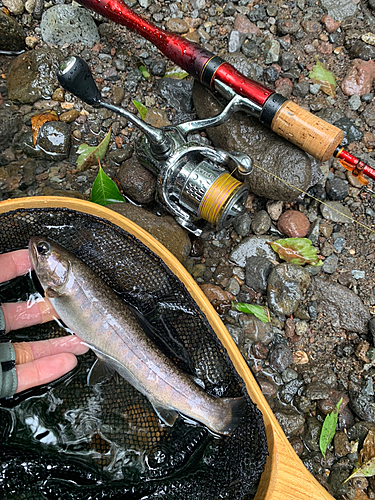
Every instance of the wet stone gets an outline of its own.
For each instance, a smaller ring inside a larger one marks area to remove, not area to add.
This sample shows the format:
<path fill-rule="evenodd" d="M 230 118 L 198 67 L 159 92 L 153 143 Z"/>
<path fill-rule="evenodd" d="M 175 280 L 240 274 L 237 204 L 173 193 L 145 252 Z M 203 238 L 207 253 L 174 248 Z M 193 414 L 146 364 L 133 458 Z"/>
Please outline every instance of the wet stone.
<path fill-rule="evenodd" d="M 233 221 L 233 226 L 238 235 L 244 237 L 248 235 L 251 229 L 252 217 L 248 212 L 246 212 L 238 217 L 236 217 Z"/>
<path fill-rule="evenodd" d="M 286 410 L 275 410 L 274 414 L 287 437 L 296 436 L 300 435 L 303 430 L 305 419 L 304 417 L 294 410 L 284 409 Z"/>
<path fill-rule="evenodd" d="M 329 474 L 328 482 L 335 496 L 337 495 L 338 497 L 347 494 L 349 486 L 349 483 L 344 483 L 344 482 L 350 474 L 346 471 L 342 470 L 334 470 Z"/>
<path fill-rule="evenodd" d="M 117 178 L 123 189 L 125 194 L 129 196 L 134 201 L 138 203 L 145 204 L 152 202 L 155 198 L 156 182 L 156 177 L 133 156 L 133 157 L 125 161 L 121 166 L 117 174 Z"/>
<path fill-rule="evenodd" d="M 165 75 L 166 71 L 166 63 L 163 59 L 163 61 L 157 60 L 152 60 L 148 66 L 151 74 L 155 76 L 162 77 Z"/>
<path fill-rule="evenodd" d="M 7 15 L 2 11 L 0 9 L 0 50 L 5 51 L 13 51 L 17 52 L 25 49 L 25 34 L 22 28 L 13 17 Z"/>
<path fill-rule="evenodd" d="M 305 413 L 310 413 L 310 412 L 315 410 L 316 408 L 316 402 L 313 402 L 305 396 L 301 395 L 302 396 L 297 396 L 294 400 L 294 404 L 295 406 L 300 412 Z"/>
<path fill-rule="evenodd" d="M 329 388 L 324 384 L 320 382 L 314 382 L 310 384 L 306 388 L 305 392 L 305 396 L 309 399 L 314 400 L 323 400 L 328 398 L 329 394 Z"/>
<path fill-rule="evenodd" d="M 256 256 L 276 260 L 276 253 L 272 249 L 268 242 L 275 239 L 271 237 L 261 236 L 250 236 L 245 238 L 234 248 L 229 257 L 229 260 L 241 267 L 245 267 L 248 258 Z"/>
<path fill-rule="evenodd" d="M 90 14 L 84 9 L 75 5 L 60 5 L 58 4 L 51 7 L 43 13 L 41 24 L 41 31 L 44 42 L 53 45 L 73 44 L 79 42 L 91 48 L 100 38 L 95 22 Z"/>
<path fill-rule="evenodd" d="M 339 201 L 344 199 L 348 194 L 348 183 L 344 180 L 336 177 L 330 180 L 327 180 L 326 189 L 328 196 L 330 200 Z"/>
<path fill-rule="evenodd" d="M 297 455 L 297 456 L 301 456 L 304 450 L 304 448 L 302 440 L 298 437 L 291 437 L 293 438 L 289 439 L 289 442 Z"/>
<path fill-rule="evenodd" d="M 67 123 L 56 121 L 54 122 L 48 122 L 43 124 L 39 131 L 35 149 L 42 152 L 44 157 L 55 160 L 62 160 L 68 157 L 70 150 L 71 139 L 70 136 L 70 125 Z"/>
<path fill-rule="evenodd" d="M 318 421 L 315 417 L 311 417 L 306 420 L 304 430 L 302 438 L 305 445 L 310 451 L 319 451 L 320 447 L 319 446 L 319 440 L 321 432 L 322 427 L 322 423 Z"/>
<path fill-rule="evenodd" d="M 269 323 L 263 323 L 257 318 L 252 315 L 241 315 L 239 318 L 239 323 L 244 329 L 244 334 L 249 343 L 260 342 L 265 345 L 269 345 L 273 339 L 274 335 L 272 327 Z"/>
<path fill-rule="evenodd" d="M 53 93 L 58 84 L 56 74 L 63 59 L 63 54 L 57 49 L 44 47 L 37 50 L 29 51 L 17 57 L 13 62 L 9 70 L 7 81 L 8 99 L 25 103 L 33 103 L 40 98 L 49 98 Z"/>
<path fill-rule="evenodd" d="M 263 376 L 258 376 L 256 379 L 260 386 L 262 392 L 265 396 L 269 396 L 273 398 L 275 398 L 278 392 L 278 387 L 275 383 L 275 382 L 270 379 Z"/>
<path fill-rule="evenodd" d="M 289 382 L 298 378 L 298 375 L 296 371 L 290 368 L 287 368 L 287 369 L 283 371 L 281 375 L 282 375 L 283 382 L 286 384 Z"/>
<path fill-rule="evenodd" d="M 359 418 L 368 422 L 375 423 L 375 407 L 374 398 L 370 396 L 366 396 L 361 393 L 356 393 L 352 392 L 350 395 L 350 407 L 353 411 Z"/>
<path fill-rule="evenodd" d="M 232 30 L 230 34 L 228 45 L 228 52 L 231 53 L 240 51 L 242 45 L 246 38 L 246 34 L 235 30 Z"/>
<path fill-rule="evenodd" d="M 310 227 L 310 223 L 307 217 L 302 213 L 298 211 L 294 210 L 286 210 L 281 216 L 278 221 L 277 227 L 279 231 L 285 235 L 290 238 L 296 238 L 294 237 L 302 238 L 306 236 L 308 232 Z"/>
<path fill-rule="evenodd" d="M 173 33 L 182 34 L 186 33 L 189 31 L 189 27 L 184 19 L 175 18 L 171 18 L 167 21 L 166 26 L 167 30 L 173 32 Z"/>
<path fill-rule="evenodd" d="M 189 81 L 172 79 L 173 78 L 163 78 L 158 84 L 159 92 L 164 99 L 172 106 L 177 110 L 184 113 L 191 113 L 193 109 L 192 93 L 193 83 Z"/>
<path fill-rule="evenodd" d="M 280 59 L 279 63 L 283 71 L 287 71 L 294 67 L 295 63 L 295 56 L 289 52 L 283 52 L 280 57 Z"/>
<path fill-rule="evenodd" d="M 271 226 L 271 219 L 269 215 L 265 210 L 260 210 L 255 216 L 252 222 L 252 223 L 251 227 L 255 235 L 257 235 L 266 234 L 269 230 Z"/>
<path fill-rule="evenodd" d="M 272 350 L 270 354 L 269 363 L 270 361 L 270 366 L 276 370 L 280 373 L 284 372 L 286 368 L 288 368 L 293 362 L 293 355 L 290 349 L 287 345 L 283 344 L 277 344 Z"/>
<path fill-rule="evenodd" d="M 342 90 L 345 95 L 351 96 L 356 95 L 360 96 L 370 92 L 372 87 L 372 83 L 375 76 L 375 64 L 372 60 L 366 61 L 359 59 L 354 59 L 348 73 L 344 79 L 341 85 Z"/>
<path fill-rule="evenodd" d="M 348 223 L 352 215 L 348 207 L 345 206 L 341 203 L 337 201 L 328 201 L 324 204 L 325 205 L 321 204 L 320 208 L 323 218 L 329 221 L 334 222 L 343 222 Z"/>
<path fill-rule="evenodd" d="M 292 380 L 284 385 L 281 389 L 279 395 L 281 401 L 287 404 L 291 403 L 303 385 L 303 381 L 297 378 Z"/>
<path fill-rule="evenodd" d="M 9 147 L 12 144 L 14 136 L 21 127 L 22 121 L 21 114 L 15 113 L 9 108 L 1 107 L 0 110 L 0 151 L 2 151 Z"/>
<path fill-rule="evenodd" d="M 294 313 L 297 309 L 304 292 L 310 284 L 310 277 L 307 271 L 297 265 L 288 263 L 284 263 L 276 266 L 271 272 L 268 279 L 267 294 L 268 303 L 271 310 L 276 314 L 289 315 Z"/>
<path fill-rule="evenodd" d="M 363 136 L 363 132 L 356 128 L 352 120 L 346 117 L 344 117 L 339 120 L 335 122 L 335 127 L 336 126 L 343 130 L 344 134 L 344 139 L 341 144 L 344 146 L 352 142 L 361 140 Z"/>
<path fill-rule="evenodd" d="M 249 257 L 246 262 L 246 275 L 245 280 L 247 285 L 256 292 L 265 293 L 267 289 L 267 280 L 270 273 L 274 266 L 270 261 L 270 260 L 264 257 Z"/>
<path fill-rule="evenodd" d="M 297 97 L 304 97 L 308 95 L 310 90 L 310 85 L 308 81 L 304 80 L 295 84 L 294 83 L 292 94 Z"/>
<path fill-rule="evenodd" d="M 252 40 L 246 39 L 248 40 L 245 40 L 241 47 L 241 50 L 245 56 L 251 59 L 256 59 L 261 55 L 261 51 L 258 45 Z"/>
<path fill-rule="evenodd" d="M 370 316 L 367 307 L 365 307 L 361 300 L 354 292 L 339 284 L 331 283 L 320 278 L 314 278 L 312 284 L 317 298 L 318 310 L 328 314 L 331 319 L 332 325 L 336 328 L 343 328 L 349 331 L 361 333 L 366 327 Z"/>

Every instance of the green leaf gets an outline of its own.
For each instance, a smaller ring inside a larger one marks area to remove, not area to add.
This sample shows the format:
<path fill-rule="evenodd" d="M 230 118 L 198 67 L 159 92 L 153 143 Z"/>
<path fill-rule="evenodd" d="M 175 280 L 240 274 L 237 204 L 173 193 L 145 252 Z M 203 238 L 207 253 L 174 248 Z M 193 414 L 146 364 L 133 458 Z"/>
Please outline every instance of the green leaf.
<path fill-rule="evenodd" d="M 298 265 L 309 264 L 313 266 L 322 266 L 323 264 L 322 260 L 318 258 L 316 248 L 312 246 L 312 242 L 306 238 L 289 238 L 285 239 L 280 239 L 269 243 L 273 250 L 284 260 Z"/>
<path fill-rule="evenodd" d="M 147 115 L 147 108 L 142 104 L 138 101 L 136 100 L 132 100 L 133 103 L 137 109 L 139 113 L 142 120 L 146 120 L 145 119 Z"/>
<path fill-rule="evenodd" d="M 101 143 L 97 146 L 92 147 L 85 144 L 81 144 L 77 150 L 80 154 L 76 161 L 77 165 L 77 172 L 80 172 L 96 164 L 97 164 L 98 160 L 102 160 L 104 157 L 108 148 L 111 136 L 111 127 L 107 134 Z"/>
<path fill-rule="evenodd" d="M 142 74 L 144 78 L 148 81 L 150 81 L 150 75 L 148 71 L 144 65 L 140 65 L 138 68 L 139 70 Z"/>
<path fill-rule="evenodd" d="M 324 458 L 328 447 L 332 440 L 335 434 L 337 425 L 338 414 L 339 408 L 343 400 L 342 397 L 337 404 L 335 408 L 331 413 L 327 415 L 323 423 L 323 424 L 320 436 L 319 445 Z"/>
<path fill-rule="evenodd" d="M 105 206 L 112 203 L 119 202 L 125 202 L 125 200 L 114 181 L 108 176 L 106 175 L 101 166 L 99 166 L 99 171 L 97 176 L 93 184 L 91 192 L 90 201 L 96 203 L 100 205 Z"/>
<path fill-rule="evenodd" d="M 270 316 L 268 308 L 261 306 L 252 304 L 233 302 L 232 300 L 232 307 L 236 310 L 242 312 L 251 314 L 255 315 L 258 319 L 264 323 L 266 323 L 270 321 Z"/>
<path fill-rule="evenodd" d="M 331 71 L 329 71 L 323 63 L 319 61 L 318 57 L 316 57 L 316 63 L 312 69 L 309 73 L 309 77 L 313 82 L 321 85 L 321 89 L 328 95 L 335 97 L 335 89 L 337 85 L 336 82 L 335 77 Z"/>
<path fill-rule="evenodd" d="M 170 70 L 165 73 L 164 78 L 168 78 L 167 77 L 181 80 L 189 76 L 189 73 L 179 68 L 175 68 Z"/>

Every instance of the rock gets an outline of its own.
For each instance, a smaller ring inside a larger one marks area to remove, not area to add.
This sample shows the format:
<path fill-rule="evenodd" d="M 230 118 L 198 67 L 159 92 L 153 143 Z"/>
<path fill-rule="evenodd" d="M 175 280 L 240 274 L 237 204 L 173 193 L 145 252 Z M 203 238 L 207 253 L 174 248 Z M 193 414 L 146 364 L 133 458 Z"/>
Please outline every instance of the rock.
<path fill-rule="evenodd" d="M 296 436 L 300 435 L 303 430 L 305 419 L 304 417 L 294 410 L 288 409 L 283 410 L 275 410 L 274 414 L 287 437 Z"/>
<path fill-rule="evenodd" d="M 232 53 L 240 51 L 242 45 L 246 38 L 246 34 L 235 30 L 232 30 L 229 37 L 228 48 L 228 53 Z"/>
<path fill-rule="evenodd" d="M 171 18 L 167 21 L 166 26 L 167 30 L 173 32 L 173 33 L 182 34 L 186 33 L 189 31 L 189 27 L 184 19 L 176 18 Z"/>
<path fill-rule="evenodd" d="M 336 469 L 337 470 L 332 470 L 328 478 L 328 482 L 336 498 L 339 498 L 346 495 L 349 487 L 349 483 L 344 483 L 350 473 L 350 472 L 344 470 L 340 470 Z"/>
<path fill-rule="evenodd" d="M 28 133 L 24 141 L 24 150 L 28 155 L 37 158 L 41 158 L 56 161 L 66 159 L 69 155 L 71 143 L 70 126 L 68 123 L 57 121 L 44 123 L 39 130 L 35 148 L 32 142 L 31 133 Z"/>
<path fill-rule="evenodd" d="M 285 344 L 277 344 L 272 350 L 269 358 L 270 366 L 280 373 L 284 372 L 293 362 L 293 355 L 289 347 Z"/>
<path fill-rule="evenodd" d="M 326 191 L 330 200 L 337 201 L 343 200 L 349 194 L 348 189 L 348 184 L 345 180 L 336 177 L 331 180 L 327 180 L 326 187 Z"/>
<path fill-rule="evenodd" d="M 352 214 L 348 208 L 337 201 L 328 201 L 323 204 L 325 205 L 321 204 L 320 209 L 322 215 L 326 220 L 334 222 L 342 222 L 346 223 L 351 222 Z"/>
<path fill-rule="evenodd" d="M 271 226 L 271 220 L 269 214 L 264 210 L 260 210 L 255 216 L 252 222 L 252 223 L 251 227 L 255 235 L 257 235 L 266 234 L 269 230 Z"/>
<path fill-rule="evenodd" d="M 328 33 L 332 33 L 336 31 L 340 26 L 340 22 L 336 21 L 329 15 L 323 15 L 321 19 L 321 21 L 325 26 L 325 28 Z"/>
<path fill-rule="evenodd" d="M 344 133 L 344 138 L 341 145 L 346 145 L 354 141 L 360 140 L 363 136 L 363 132 L 356 127 L 353 121 L 346 117 L 344 117 L 335 122 L 335 126 L 336 126 L 342 129 Z"/>
<path fill-rule="evenodd" d="M 26 36 L 23 30 L 14 18 L 6 14 L 0 9 L 0 51 L 12 51 L 16 52 L 24 50 L 25 46 L 25 40 Z"/>
<path fill-rule="evenodd" d="M 235 18 L 233 26 L 234 30 L 235 30 L 242 33 L 249 34 L 254 34 L 259 37 L 261 33 L 259 28 L 253 23 L 245 16 L 238 14 Z"/>
<path fill-rule="evenodd" d="M 190 81 L 171 79 L 173 78 L 164 78 L 158 81 L 158 88 L 159 92 L 166 101 L 178 111 L 184 113 L 192 113 L 193 109 L 192 92 L 193 87 L 193 83 Z"/>
<path fill-rule="evenodd" d="M 337 256 L 333 254 L 329 256 L 323 261 L 322 271 L 327 274 L 333 274 L 337 269 L 338 263 L 339 261 Z"/>
<path fill-rule="evenodd" d="M 7 87 L 9 99 L 31 104 L 41 98 L 49 98 L 58 86 L 56 74 L 64 57 L 62 53 L 58 50 L 50 47 L 44 47 L 42 48 L 29 51 L 17 57 L 13 62 L 9 70 L 7 81 Z"/>
<path fill-rule="evenodd" d="M 58 4 L 51 7 L 43 13 L 40 27 L 43 41 L 49 44 L 54 45 L 74 44 L 79 42 L 86 46 L 91 47 L 100 40 L 99 33 L 94 20 L 90 14 L 84 9 L 75 5 L 69 4 L 70 5 Z"/>
<path fill-rule="evenodd" d="M 286 210 L 280 217 L 278 221 L 277 227 L 280 232 L 284 234 L 289 238 L 302 238 L 306 236 L 308 232 L 310 227 L 310 223 L 307 217 L 302 213 L 296 210 Z"/>
<path fill-rule="evenodd" d="M 335 454 L 340 457 L 346 456 L 351 450 L 350 444 L 347 436 L 345 433 L 341 431 L 337 431 L 334 437 L 334 446 Z"/>
<path fill-rule="evenodd" d="M 12 144 L 14 136 L 21 127 L 22 121 L 21 115 L 6 107 L 0 107 L 0 151 L 2 151 L 9 147 Z"/>
<path fill-rule="evenodd" d="M 274 241 L 275 237 L 257 236 L 250 236 L 245 238 L 234 248 L 229 257 L 229 260 L 241 267 L 245 267 L 247 259 L 251 257 L 262 257 L 267 258 L 272 260 L 276 260 L 277 256 L 268 243 L 271 241 Z"/>
<path fill-rule="evenodd" d="M 346 0 L 322 0 L 321 3 L 323 9 L 327 10 L 329 16 L 331 16 L 334 20 L 338 21 L 342 21 L 344 18 L 354 16 L 357 10 L 357 6 L 354 2 Z"/>
<path fill-rule="evenodd" d="M 235 300 L 235 298 L 232 294 L 227 291 L 222 289 L 220 286 L 208 284 L 203 284 L 199 286 L 201 288 L 203 292 L 211 303 L 215 301 L 228 301 Z"/>
<path fill-rule="evenodd" d="M 260 387 L 263 394 L 263 395 L 268 396 L 274 398 L 276 397 L 278 392 L 278 388 L 274 381 L 267 378 L 263 376 L 258 376 L 256 379 Z"/>
<path fill-rule="evenodd" d="M 190 239 L 186 231 L 170 216 L 166 216 L 158 217 L 140 207 L 127 203 L 113 203 L 107 207 L 125 216 L 147 231 L 168 249 L 180 262 L 184 263 L 190 252 L 191 244 Z"/>
<path fill-rule="evenodd" d="M 328 387 L 324 384 L 320 382 L 312 382 L 306 387 L 305 394 L 306 397 L 311 400 L 324 400 L 328 398 L 330 393 L 330 391 Z"/>
<path fill-rule="evenodd" d="M 133 156 L 133 157 L 125 161 L 121 166 L 116 176 L 123 189 L 125 194 L 129 196 L 134 201 L 141 204 L 146 204 L 152 202 L 155 198 L 155 193 L 157 181 L 155 176 Z"/>
<path fill-rule="evenodd" d="M 367 44 L 360 40 L 356 40 L 353 44 L 349 50 L 349 57 L 352 59 L 359 59 L 365 61 L 367 61 L 375 58 L 375 47 L 373 47 Z"/>
<path fill-rule="evenodd" d="M 316 417 L 310 417 L 306 419 L 306 420 L 302 437 L 304 443 L 308 450 L 313 451 L 320 451 L 319 442 L 322 427 L 322 423 L 318 421 Z"/>
<path fill-rule="evenodd" d="M 367 105 L 364 111 L 361 116 L 369 127 L 375 127 L 375 101 L 374 101 Z"/>
<path fill-rule="evenodd" d="M 233 220 L 233 227 L 239 236 L 245 237 L 246 236 L 250 233 L 252 221 L 252 216 L 247 212 L 245 212 L 245 213 L 237 217 Z"/>
<path fill-rule="evenodd" d="M 341 89 L 345 95 L 351 96 L 355 94 L 360 96 L 368 93 L 371 91 L 373 80 L 375 76 L 375 64 L 372 60 L 366 61 L 359 59 L 354 59 L 348 73 L 345 77 L 341 85 Z"/>
<path fill-rule="evenodd" d="M 297 378 L 296 378 L 285 384 L 281 389 L 279 395 L 281 401 L 287 404 L 291 403 L 303 385 L 303 381 Z M 283 372 L 284 374 L 288 369 Z"/>
<path fill-rule="evenodd" d="M 375 407 L 374 398 L 370 396 L 365 396 L 364 394 L 352 392 L 350 395 L 350 399 L 349 403 L 350 407 L 353 411 L 360 419 L 371 423 L 375 423 Z"/>
<path fill-rule="evenodd" d="M 246 285 L 252 289 L 256 292 L 265 293 L 267 289 L 267 280 L 270 273 L 274 266 L 268 258 L 255 256 L 253 257 L 249 257 L 246 262 L 246 275 L 245 279 Z"/>
<path fill-rule="evenodd" d="M 264 323 L 252 315 L 241 315 L 239 319 L 239 323 L 244 329 L 244 334 L 246 339 L 251 343 L 260 342 L 264 345 L 268 346 L 273 339 L 274 335 L 272 327 L 270 323 Z"/>
<path fill-rule="evenodd" d="M 256 164 L 291 184 L 305 191 L 309 188 L 311 179 L 311 164 L 306 154 L 295 146 L 276 135 L 271 131 L 260 124 L 258 120 L 242 113 L 236 113 L 222 125 L 207 129 L 207 133 L 214 144 L 228 151 L 240 151 L 249 155 Z M 253 173 L 244 180 L 249 184 L 250 191 L 260 196 L 275 200 L 289 201 L 299 196 L 299 191 L 276 179 L 260 169 L 254 168 Z M 200 119 L 216 115 L 224 108 L 224 102 L 199 84 L 195 83 L 193 90 L 194 103 Z M 235 62 L 228 58 L 228 62 Z M 250 77 L 255 76 L 244 73 Z"/>
<path fill-rule="evenodd" d="M 310 277 L 307 271 L 300 266 L 289 263 L 283 263 L 276 266 L 271 272 L 268 279 L 267 292 L 267 298 L 270 309 L 276 314 L 289 315 L 293 314 L 297 309 L 304 292 L 310 284 Z"/>
<path fill-rule="evenodd" d="M 7 8 L 11 14 L 16 15 L 21 15 L 24 11 L 24 2 L 21 0 L 3 0 L 3 6 Z"/>
<path fill-rule="evenodd" d="M 277 221 L 281 215 L 282 214 L 283 206 L 283 202 L 281 201 L 275 201 L 269 200 L 266 205 L 267 211 L 273 221 Z"/>
<path fill-rule="evenodd" d="M 63 122 L 70 123 L 77 119 L 80 114 L 80 112 L 74 108 L 63 113 L 59 116 L 59 120 Z"/>
<path fill-rule="evenodd" d="M 312 284 L 314 291 L 317 297 L 318 311 L 322 311 L 330 317 L 333 328 L 343 328 L 349 331 L 361 333 L 367 330 L 367 323 L 370 319 L 370 315 L 368 309 L 363 304 L 360 298 L 347 288 L 339 284 L 331 283 L 320 278 L 314 277 Z"/>

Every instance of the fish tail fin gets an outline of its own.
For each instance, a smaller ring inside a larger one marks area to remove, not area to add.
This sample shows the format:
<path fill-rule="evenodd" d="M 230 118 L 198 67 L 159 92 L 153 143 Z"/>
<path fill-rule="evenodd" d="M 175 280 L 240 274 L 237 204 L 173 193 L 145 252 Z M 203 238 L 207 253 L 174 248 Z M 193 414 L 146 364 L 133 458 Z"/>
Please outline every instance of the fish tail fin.
<path fill-rule="evenodd" d="M 223 406 L 230 409 L 229 413 L 230 417 L 227 421 L 222 422 L 222 426 L 220 430 L 217 431 L 221 434 L 231 435 L 239 425 L 242 419 L 247 413 L 247 403 L 245 397 L 239 397 L 237 398 L 223 398 L 222 400 Z"/>

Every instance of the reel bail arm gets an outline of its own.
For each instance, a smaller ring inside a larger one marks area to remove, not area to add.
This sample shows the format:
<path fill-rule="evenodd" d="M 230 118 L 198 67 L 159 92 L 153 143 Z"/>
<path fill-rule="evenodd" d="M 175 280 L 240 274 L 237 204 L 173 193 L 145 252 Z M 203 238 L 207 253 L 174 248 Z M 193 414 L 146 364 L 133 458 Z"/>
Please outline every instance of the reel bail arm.
<path fill-rule="evenodd" d="M 173 214 L 178 223 L 199 237 L 202 231 L 196 224 L 200 218 L 209 222 L 219 230 L 230 224 L 232 220 L 245 212 L 245 205 L 249 188 L 232 176 L 235 171 L 242 175 L 249 175 L 252 170 L 252 161 L 246 154 L 235 152 L 227 152 L 189 140 L 188 135 L 222 123 L 237 111 L 246 110 L 256 115 L 259 111 L 256 105 L 246 98 L 235 94 L 222 113 L 209 119 L 192 121 L 175 126 L 164 127 L 160 129 L 147 124 L 136 116 L 124 109 L 103 101 L 87 63 L 79 57 L 71 56 L 61 66 L 57 76 L 60 83 L 64 88 L 85 102 L 95 107 L 102 106 L 123 116 L 140 129 L 144 133 L 136 145 L 136 153 L 141 162 L 158 177 L 158 197 L 163 206 Z M 223 84 L 223 92 L 230 94 L 230 89 Z M 222 166 L 227 165 L 231 170 L 231 174 Z"/>

